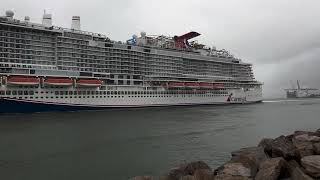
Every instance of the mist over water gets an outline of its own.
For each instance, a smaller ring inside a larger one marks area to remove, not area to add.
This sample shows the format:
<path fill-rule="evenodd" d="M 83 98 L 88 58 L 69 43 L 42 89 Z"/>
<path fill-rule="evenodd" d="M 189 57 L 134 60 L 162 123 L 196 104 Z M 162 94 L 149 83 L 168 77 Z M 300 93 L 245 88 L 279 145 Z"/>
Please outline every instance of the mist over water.
<path fill-rule="evenodd" d="M 259 104 L 227 106 L 213 106 L 179 107 L 112 110 L 93 112 L 47 113 L 33 114 L 0 115 L 0 174 L 3 179 L 58 179 L 62 180 L 77 179 L 125 179 L 137 175 L 160 175 L 166 173 L 169 169 L 182 163 L 197 160 L 203 160 L 214 168 L 220 165 L 230 157 L 230 152 L 243 147 L 257 145 L 260 139 L 264 137 L 276 137 L 282 134 L 289 134 L 296 130 L 309 130 L 313 131 L 320 127 L 318 112 L 320 108 L 320 99 L 305 99 L 301 100 L 271 100 Z"/>

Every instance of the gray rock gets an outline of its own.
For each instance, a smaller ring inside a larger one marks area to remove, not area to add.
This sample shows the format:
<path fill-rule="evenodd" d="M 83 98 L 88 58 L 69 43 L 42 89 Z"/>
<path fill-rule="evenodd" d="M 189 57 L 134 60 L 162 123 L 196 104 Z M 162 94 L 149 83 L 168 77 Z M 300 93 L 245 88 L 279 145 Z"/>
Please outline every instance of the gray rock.
<path fill-rule="evenodd" d="M 231 160 L 216 170 L 215 169 L 215 174 L 218 175 L 223 176 L 221 175 L 236 177 L 244 177 L 251 178 L 255 177 L 257 171 L 260 163 L 267 159 L 267 157 L 264 151 L 263 147 L 252 147 L 248 148 L 244 148 L 234 152 L 232 152 L 232 156 Z"/>
<path fill-rule="evenodd" d="M 202 161 L 198 161 L 196 162 L 192 162 L 181 166 L 173 169 L 169 172 L 168 176 L 175 180 L 177 180 L 184 176 L 190 175 L 193 176 L 196 170 L 204 169 L 210 171 L 212 171 L 210 167 L 205 163 Z"/>
<path fill-rule="evenodd" d="M 222 174 L 225 174 L 235 176 L 252 177 L 256 173 L 256 169 L 247 166 L 242 163 L 239 163 L 236 162 L 232 163 L 228 163 L 224 165 L 224 170 L 223 168 Z"/>
<path fill-rule="evenodd" d="M 292 160 L 287 163 L 288 165 L 288 172 L 289 170 L 291 180 L 313 180 L 313 178 L 312 178 L 306 174 L 304 172 L 299 165 L 295 160 Z"/>
<path fill-rule="evenodd" d="M 231 153 L 232 157 L 231 161 L 236 162 L 241 162 L 241 158 L 243 157 L 247 157 L 249 159 L 258 167 L 261 162 L 267 159 L 267 157 L 264 151 L 264 148 L 262 147 L 251 147 L 247 148 L 243 148 L 237 151 L 235 151 Z"/>
<path fill-rule="evenodd" d="M 265 160 L 265 161 L 260 164 L 259 170 L 255 178 L 255 180 L 275 180 L 279 179 L 280 175 L 285 171 L 286 167 L 286 161 L 281 157 L 277 157 L 279 158 L 274 158 Z"/>
<path fill-rule="evenodd" d="M 137 176 L 130 179 L 131 180 L 156 180 L 154 177 L 150 176 Z"/>
<path fill-rule="evenodd" d="M 314 143 L 313 146 L 313 150 L 315 154 L 316 155 L 320 155 L 320 143 Z"/>
<path fill-rule="evenodd" d="M 212 171 L 207 170 L 203 169 L 199 170 L 196 170 L 194 174 L 194 176 L 195 180 L 214 180 L 214 176 L 212 172 Z"/>
<path fill-rule="evenodd" d="M 320 136 L 319 138 L 318 134 L 310 133 L 305 133 L 307 134 L 303 134 L 294 136 L 294 139 L 301 141 L 314 142 L 312 143 L 319 142 L 320 142 Z"/>
<path fill-rule="evenodd" d="M 174 179 L 168 176 L 161 176 L 160 175 L 159 180 L 174 180 Z"/>
<path fill-rule="evenodd" d="M 184 170 L 187 174 L 192 175 L 194 174 L 196 170 L 207 170 L 212 171 L 212 170 L 205 162 L 201 161 L 196 161 L 198 162 L 193 162 L 189 163 L 185 166 Z"/>
<path fill-rule="evenodd" d="M 302 131 L 295 131 L 293 135 L 294 136 L 305 135 L 312 136 L 316 136 L 320 137 L 320 132 L 315 131 L 317 132 Z"/>
<path fill-rule="evenodd" d="M 219 175 L 218 175 L 214 177 L 214 180 L 252 180 L 254 179 L 246 177 L 240 176 L 235 176 L 223 174 Z"/>
<path fill-rule="evenodd" d="M 298 159 L 300 159 L 305 156 L 309 156 L 314 154 L 314 150 L 312 141 L 308 141 L 313 138 L 308 137 L 308 135 L 300 135 L 292 138 L 292 142 L 295 148 L 296 155 Z"/>
<path fill-rule="evenodd" d="M 271 146 L 273 139 L 267 138 L 263 138 L 265 139 L 262 139 L 258 145 L 258 147 L 263 147 L 265 152 L 270 156 L 271 156 L 272 150 Z"/>
<path fill-rule="evenodd" d="M 312 156 L 306 156 L 301 159 L 301 163 L 305 170 L 307 174 L 315 178 L 320 178 L 320 155 L 314 155 Z"/>
<path fill-rule="evenodd" d="M 282 157 L 286 159 L 290 159 L 294 157 L 295 155 L 295 148 L 290 140 L 284 136 L 280 136 L 272 141 L 271 146 L 272 157 L 274 158 L 277 157 Z"/>
<path fill-rule="evenodd" d="M 187 175 L 186 176 L 182 176 L 179 180 L 197 180 L 193 177 L 195 176 Z"/>

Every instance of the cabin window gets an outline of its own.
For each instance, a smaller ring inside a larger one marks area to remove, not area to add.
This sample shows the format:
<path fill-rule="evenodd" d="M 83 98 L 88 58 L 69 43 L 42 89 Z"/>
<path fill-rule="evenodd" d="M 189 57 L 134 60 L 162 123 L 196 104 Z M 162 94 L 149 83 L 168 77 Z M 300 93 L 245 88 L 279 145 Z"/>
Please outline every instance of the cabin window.
<path fill-rule="evenodd" d="M 11 91 L 6 91 L 6 95 L 11 95 Z"/>

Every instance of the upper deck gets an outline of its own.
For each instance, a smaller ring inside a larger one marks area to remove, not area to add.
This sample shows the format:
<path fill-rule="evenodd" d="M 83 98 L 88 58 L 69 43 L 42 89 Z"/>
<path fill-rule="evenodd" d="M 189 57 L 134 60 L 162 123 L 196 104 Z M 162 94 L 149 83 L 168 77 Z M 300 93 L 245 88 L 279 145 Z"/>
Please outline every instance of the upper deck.
<path fill-rule="evenodd" d="M 16 68 L 18 72 L 22 72 L 22 67 L 26 65 L 31 66 L 24 72 L 28 72 L 35 69 L 43 74 L 52 73 L 48 71 L 54 71 L 60 75 L 62 71 L 67 74 L 77 76 L 82 73 L 91 74 L 99 74 L 100 76 L 113 74 L 120 75 L 141 76 L 150 78 L 183 78 L 222 79 L 244 81 L 254 80 L 251 64 L 242 62 L 240 59 L 235 58 L 225 50 L 217 50 L 214 48 L 209 48 L 194 41 L 189 43 L 188 40 L 201 34 L 193 32 L 180 36 L 171 37 L 161 36 L 150 36 L 142 32 L 140 37 L 134 36 L 126 42 L 118 42 L 110 40 L 109 38 L 102 34 L 88 32 L 80 30 L 80 17 L 73 17 L 72 29 L 64 28 L 53 26 L 51 21 L 46 21 L 52 17 L 45 13 L 43 24 L 31 23 L 27 17 L 24 21 L 17 20 L 10 16 L 0 17 L 0 48 L 2 52 L 0 55 L 0 64 L 5 63 L 10 68 Z"/>

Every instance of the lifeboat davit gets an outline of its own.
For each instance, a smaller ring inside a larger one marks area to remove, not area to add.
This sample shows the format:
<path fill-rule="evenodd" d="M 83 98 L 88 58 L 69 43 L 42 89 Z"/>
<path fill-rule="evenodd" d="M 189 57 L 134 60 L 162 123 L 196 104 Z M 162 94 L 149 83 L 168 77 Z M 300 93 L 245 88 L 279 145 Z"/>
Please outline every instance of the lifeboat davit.
<path fill-rule="evenodd" d="M 186 82 L 185 85 L 185 87 L 194 88 L 200 87 L 198 86 L 201 85 L 197 82 Z"/>
<path fill-rule="evenodd" d="M 73 84 L 73 80 L 67 77 L 48 77 L 48 78 L 44 80 L 44 84 L 46 85 L 57 86 L 72 86 Z"/>
<path fill-rule="evenodd" d="M 184 87 L 184 82 L 169 82 L 168 85 L 168 87 Z"/>
<path fill-rule="evenodd" d="M 89 87 L 97 87 L 101 86 L 102 82 L 100 80 L 96 79 L 80 79 L 76 81 L 76 83 L 78 86 Z"/>
<path fill-rule="evenodd" d="M 30 76 L 9 76 L 7 79 L 7 84 L 10 85 L 38 85 L 40 82 L 38 77 Z"/>
<path fill-rule="evenodd" d="M 205 82 L 200 82 L 200 87 L 203 88 L 213 88 L 213 83 Z"/>

